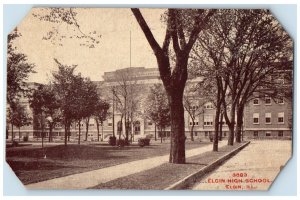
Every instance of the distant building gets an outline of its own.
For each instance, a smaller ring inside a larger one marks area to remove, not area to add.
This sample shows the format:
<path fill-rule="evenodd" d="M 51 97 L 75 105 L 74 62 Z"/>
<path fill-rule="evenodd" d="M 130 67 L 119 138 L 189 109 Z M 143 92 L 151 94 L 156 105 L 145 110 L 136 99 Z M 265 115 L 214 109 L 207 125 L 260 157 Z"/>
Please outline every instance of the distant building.
<path fill-rule="evenodd" d="M 109 72 L 104 72 L 103 81 L 95 81 L 102 96 L 105 97 L 110 104 L 110 113 L 114 113 L 114 120 L 112 116 L 103 123 L 103 137 L 106 141 L 114 132 L 117 137 L 120 134 L 124 136 L 125 122 L 122 118 L 122 114 L 113 95 L 112 89 L 119 87 L 121 83 L 127 81 L 127 85 L 134 84 L 138 86 L 139 90 L 136 97 L 141 100 L 139 103 L 139 115 L 135 116 L 133 122 L 129 128 L 133 135 L 134 141 L 138 138 L 143 137 L 150 134 L 154 136 L 155 126 L 153 122 L 146 118 L 143 112 L 144 100 L 149 93 L 149 88 L 157 83 L 163 84 L 159 76 L 159 72 L 157 68 L 151 68 L 138 67 L 134 68 L 127 68 Z M 292 103 L 291 99 L 280 98 L 277 102 L 267 96 L 263 98 L 254 98 L 246 105 L 244 113 L 243 136 L 245 138 L 257 139 L 268 138 L 291 138 L 292 134 Z M 195 97 L 194 106 L 203 106 L 203 112 L 195 117 L 193 134 L 195 139 L 208 140 L 214 132 L 215 109 L 211 102 L 203 102 L 203 99 Z M 38 140 L 41 136 L 41 130 L 37 129 L 33 130 L 34 124 L 26 127 L 22 127 L 20 138 L 28 136 L 30 140 Z M 96 121 L 91 117 L 89 124 L 88 140 L 97 140 L 97 134 Z M 63 140 L 64 136 L 64 129 L 62 124 L 57 124 L 53 131 L 53 135 L 56 140 Z M 190 138 L 190 134 L 192 121 L 187 112 L 185 112 L 185 130 L 187 138 Z M 78 136 L 78 124 L 72 124 L 71 129 L 71 139 L 76 140 Z M 81 140 L 85 139 L 85 126 L 84 119 L 81 123 Z M 222 130 L 222 137 L 228 137 L 228 127 L 224 122 Z M 170 128 L 168 128 L 162 133 L 157 133 L 157 138 L 160 134 L 165 137 L 170 137 Z M 15 134 L 15 139 L 19 139 L 18 130 L 14 129 Z M 23 103 L 29 108 L 28 101 Z M 47 128 L 45 137 L 48 137 L 48 130 Z M 189 80 L 187 85 L 194 81 Z M 7 126 L 10 135 L 10 127 Z"/>

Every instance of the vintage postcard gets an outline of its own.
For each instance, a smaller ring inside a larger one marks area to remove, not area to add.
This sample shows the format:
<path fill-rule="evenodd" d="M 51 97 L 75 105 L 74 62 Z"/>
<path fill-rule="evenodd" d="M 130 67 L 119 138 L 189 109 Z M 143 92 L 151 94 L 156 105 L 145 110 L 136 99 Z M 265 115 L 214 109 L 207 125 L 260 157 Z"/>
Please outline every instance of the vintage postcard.
<path fill-rule="evenodd" d="M 40 7 L 32 9 L 7 37 L 6 153 L 6 161 L 27 189 L 95 189 L 166 190 L 268 190 L 292 155 L 293 71 L 293 40 L 270 11 L 263 9 L 180 9 Z"/>

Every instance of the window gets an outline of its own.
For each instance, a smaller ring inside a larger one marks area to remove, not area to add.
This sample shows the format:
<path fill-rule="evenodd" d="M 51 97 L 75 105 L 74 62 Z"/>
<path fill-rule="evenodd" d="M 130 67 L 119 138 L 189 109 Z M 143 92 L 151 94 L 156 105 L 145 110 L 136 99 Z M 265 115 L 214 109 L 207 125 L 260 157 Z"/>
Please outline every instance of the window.
<path fill-rule="evenodd" d="M 283 137 L 283 131 L 278 131 L 278 137 Z"/>
<path fill-rule="evenodd" d="M 271 113 L 265 113 L 265 123 L 267 124 L 271 124 Z"/>
<path fill-rule="evenodd" d="M 207 109 L 213 109 L 213 104 L 211 102 L 207 102 L 206 104 L 205 102 L 204 108 Z"/>
<path fill-rule="evenodd" d="M 138 121 L 136 121 L 133 123 L 134 127 L 134 134 L 136 135 L 140 134 L 140 130 L 141 130 L 140 126 L 140 122 Z"/>
<path fill-rule="evenodd" d="M 152 126 L 153 123 L 152 122 L 148 122 L 148 125 L 151 126 Z"/>
<path fill-rule="evenodd" d="M 253 113 L 253 124 L 259 124 L 259 113 Z"/>
<path fill-rule="evenodd" d="M 204 126 L 212 126 L 213 124 L 213 115 L 204 115 Z"/>
<path fill-rule="evenodd" d="M 62 128 L 62 125 L 60 123 L 56 123 L 58 124 L 55 124 L 54 128 Z"/>
<path fill-rule="evenodd" d="M 255 98 L 253 101 L 253 105 L 259 105 L 259 99 Z"/>
<path fill-rule="evenodd" d="M 254 137 L 258 137 L 258 131 L 254 131 L 253 134 Z"/>
<path fill-rule="evenodd" d="M 277 100 L 277 103 L 280 104 L 284 104 L 284 98 L 283 97 L 279 97 Z"/>
<path fill-rule="evenodd" d="M 265 105 L 271 105 L 271 98 L 269 96 L 265 96 Z"/>
<path fill-rule="evenodd" d="M 280 112 L 279 114 L 278 112 L 278 123 L 283 124 L 284 124 L 284 112 Z"/>
<path fill-rule="evenodd" d="M 199 121 L 197 117 L 194 119 L 194 126 L 198 126 L 199 125 Z M 193 121 L 191 117 L 189 119 L 189 125 L 192 126 L 193 125 Z"/>
<path fill-rule="evenodd" d="M 205 137 L 209 136 L 209 131 L 205 131 Z"/>
<path fill-rule="evenodd" d="M 112 123 L 109 122 L 108 125 L 110 128 L 112 125 Z"/>
<path fill-rule="evenodd" d="M 266 132 L 266 136 L 269 137 L 271 136 L 271 133 L 270 132 Z"/>
<path fill-rule="evenodd" d="M 195 121 L 193 124 L 192 120 L 190 123 L 190 127 L 191 126 L 194 124 L 194 126 L 198 126 L 199 124 L 200 123 Z"/>
<path fill-rule="evenodd" d="M 191 105 L 191 110 L 194 111 L 196 111 L 199 107 L 196 105 L 192 106 Z"/>
<path fill-rule="evenodd" d="M 224 132 L 224 137 L 228 136 L 227 135 L 227 132 Z"/>
<path fill-rule="evenodd" d="M 194 134 L 196 137 L 198 133 L 195 131 Z"/>

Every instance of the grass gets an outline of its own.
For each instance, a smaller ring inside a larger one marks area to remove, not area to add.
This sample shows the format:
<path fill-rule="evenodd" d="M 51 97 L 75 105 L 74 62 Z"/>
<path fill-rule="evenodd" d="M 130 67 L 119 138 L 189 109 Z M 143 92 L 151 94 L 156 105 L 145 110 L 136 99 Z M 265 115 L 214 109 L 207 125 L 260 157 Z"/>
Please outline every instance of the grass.
<path fill-rule="evenodd" d="M 6 158 L 7 162 L 21 181 L 25 184 L 33 183 L 55 178 L 64 176 L 88 171 L 107 167 L 132 161 L 157 156 L 165 155 L 169 153 L 170 144 L 166 142 L 162 144 L 158 143 L 151 144 L 150 146 L 146 146 L 142 148 L 137 145 L 133 145 L 122 148 L 114 147 L 107 145 L 94 143 L 88 145 L 84 144 L 80 145 L 74 144 L 69 144 L 68 146 L 60 145 L 48 146 L 43 149 L 39 146 L 34 145 L 30 146 L 12 147 L 6 149 Z M 186 142 L 186 149 L 191 149 L 210 144 L 209 142 L 201 142 L 195 141 L 195 142 Z M 46 154 L 46 159 L 43 158 Z"/>
<path fill-rule="evenodd" d="M 154 168 L 135 174 L 124 177 L 110 181 L 106 183 L 100 184 L 90 189 L 114 189 L 149 190 L 162 190 L 182 179 L 206 166 L 210 163 L 218 159 L 234 149 L 235 149 L 244 143 L 241 144 L 236 144 L 233 146 L 225 146 L 220 148 L 218 152 L 214 152 L 210 151 L 194 157 L 188 158 L 186 164 L 174 164 L 166 163 Z"/>

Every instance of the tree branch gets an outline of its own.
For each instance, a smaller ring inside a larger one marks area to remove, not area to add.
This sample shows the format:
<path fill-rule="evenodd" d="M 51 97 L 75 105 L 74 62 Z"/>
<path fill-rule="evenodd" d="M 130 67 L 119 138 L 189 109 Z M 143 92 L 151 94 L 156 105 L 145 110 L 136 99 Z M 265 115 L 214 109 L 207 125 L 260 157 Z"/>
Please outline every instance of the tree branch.
<path fill-rule="evenodd" d="M 208 14 L 202 20 L 202 15 L 204 11 L 203 9 L 198 9 L 197 12 L 197 16 L 195 17 L 194 24 L 194 28 L 191 32 L 191 34 L 188 42 L 184 50 L 186 51 L 190 51 L 193 45 L 197 39 L 199 34 L 203 27 L 207 22 L 212 15 L 217 11 L 215 10 L 209 10 Z"/>
<path fill-rule="evenodd" d="M 133 13 L 145 36 L 152 49 L 153 50 L 155 55 L 159 55 L 159 54 L 162 50 L 161 48 L 155 39 L 150 29 L 141 13 L 139 9 L 137 8 L 131 8 L 131 10 Z"/>

